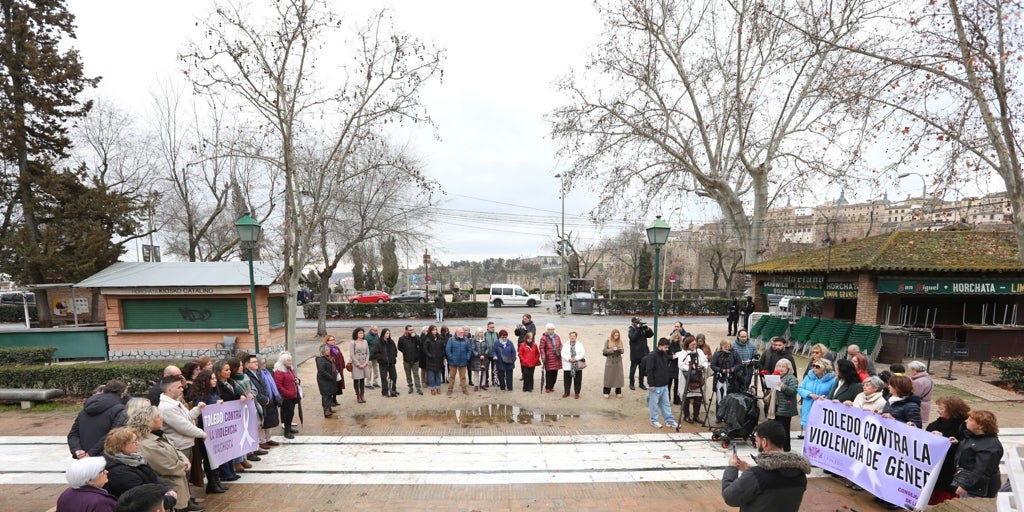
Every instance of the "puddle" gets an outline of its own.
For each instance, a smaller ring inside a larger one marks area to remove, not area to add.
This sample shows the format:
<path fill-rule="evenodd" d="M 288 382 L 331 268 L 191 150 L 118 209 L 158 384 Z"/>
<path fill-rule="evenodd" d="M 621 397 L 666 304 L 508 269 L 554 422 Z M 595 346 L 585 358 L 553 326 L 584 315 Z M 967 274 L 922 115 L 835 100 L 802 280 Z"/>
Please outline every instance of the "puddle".
<path fill-rule="evenodd" d="M 477 407 L 456 409 L 445 411 L 413 411 L 405 413 L 388 413 L 376 415 L 360 414 L 346 417 L 358 424 L 365 424 L 371 420 L 392 418 L 396 416 L 402 416 L 406 419 L 413 422 L 452 422 L 467 427 L 478 424 L 494 425 L 499 424 L 534 424 L 557 423 L 568 419 L 597 418 L 620 419 L 625 417 L 620 413 L 614 412 L 575 414 L 573 413 L 545 413 L 541 411 L 505 404 L 488 404 Z"/>

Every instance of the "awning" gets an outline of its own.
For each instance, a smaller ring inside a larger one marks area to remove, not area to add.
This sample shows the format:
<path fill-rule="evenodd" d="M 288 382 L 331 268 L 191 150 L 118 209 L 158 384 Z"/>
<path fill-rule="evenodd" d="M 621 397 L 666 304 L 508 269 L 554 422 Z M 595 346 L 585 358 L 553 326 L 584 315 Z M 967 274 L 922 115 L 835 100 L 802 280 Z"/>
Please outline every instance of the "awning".
<path fill-rule="evenodd" d="M 1024 278 L 1017 280 L 994 280 L 963 278 L 951 279 L 916 279 L 912 278 L 892 279 L 880 278 L 878 282 L 877 293 L 901 294 L 944 295 L 999 295 L 1008 294 L 1013 295 L 1024 294 Z"/>

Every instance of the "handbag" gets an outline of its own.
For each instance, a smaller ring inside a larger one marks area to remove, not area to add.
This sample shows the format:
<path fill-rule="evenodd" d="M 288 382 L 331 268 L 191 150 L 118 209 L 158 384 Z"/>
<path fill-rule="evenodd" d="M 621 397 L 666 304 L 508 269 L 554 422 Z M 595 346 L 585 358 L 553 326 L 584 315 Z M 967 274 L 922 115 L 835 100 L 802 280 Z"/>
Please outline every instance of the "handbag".
<path fill-rule="evenodd" d="M 501 357 L 504 364 L 511 364 L 515 362 L 515 358 L 513 356 L 502 353 Z"/>
<path fill-rule="evenodd" d="M 581 370 L 586 368 L 587 366 L 587 362 L 585 358 L 583 358 L 576 361 L 576 366 L 577 370 Z"/>
<path fill-rule="evenodd" d="M 347 371 L 352 372 L 353 370 L 353 365 L 351 362 L 347 362 L 345 368 Z"/>

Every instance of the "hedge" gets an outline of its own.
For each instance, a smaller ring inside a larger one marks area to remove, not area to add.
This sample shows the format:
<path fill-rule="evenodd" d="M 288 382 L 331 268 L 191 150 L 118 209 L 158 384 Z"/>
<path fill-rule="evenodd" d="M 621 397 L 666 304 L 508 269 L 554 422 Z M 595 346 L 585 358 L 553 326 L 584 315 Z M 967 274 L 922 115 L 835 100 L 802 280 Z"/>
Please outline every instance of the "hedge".
<path fill-rule="evenodd" d="M 2 304 L 4 305 L 0 305 L 0 323 L 24 323 L 24 310 L 22 305 Z M 34 322 L 38 321 L 38 313 L 35 305 L 30 304 L 28 308 L 29 314 L 30 322 Z"/>
<path fill-rule="evenodd" d="M 726 316 L 731 299 L 711 298 L 701 298 L 699 299 L 687 299 L 663 300 L 659 301 L 659 315 L 664 316 Z M 595 303 L 595 308 L 609 315 L 624 315 L 647 316 L 653 315 L 653 299 L 625 299 L 618 298 L 614 299 L 598 299 Z"/>
<path fill-rule="evenodd" d="M 40 346 L 36 347 L 0 347 L 0 366 L 40 365 L 50 363 L 54 358 L 58 347 L 46 346 Z"/>
<path fill-rule="evenodd" d="M 435 313 L 433 304 L 411 303 L 372 303 L 368 304 L 358 303 L 327 303 L 327 317 L 332 319 L 347 318 L 433 318 Z M 460 302 L 458 303 L 448 303 L 445 307 L 445 318 L 487 318 L 487 302 Z M 314 319 L 318 318 L 320 303 L 310 303 L 303 306 L 303 314 L 306 319 Z"/>
<path fill-rule="evenodd" d="M 1017 389 L 1024 389 L 1024 356 L 1016 356 L 1014 357 L 1004 357 L 994 358 L 992 361 L 993 366 L 1000 370 L 1002 382 L 1011 383 Z"/>
<path fill-rule="evenodd" d="M 62 389 L 67 396 L 88 396 L 99 386 L 114 378 L 127 383 L 129 392 L 134 395 L 144 395 L 160 376 L 169 362 L 136 364 L 113 363 L 34 366 L 0 366 L 0 387 L 7 388 Z M 180 367 L 183 362 L 176 362 Z"/>

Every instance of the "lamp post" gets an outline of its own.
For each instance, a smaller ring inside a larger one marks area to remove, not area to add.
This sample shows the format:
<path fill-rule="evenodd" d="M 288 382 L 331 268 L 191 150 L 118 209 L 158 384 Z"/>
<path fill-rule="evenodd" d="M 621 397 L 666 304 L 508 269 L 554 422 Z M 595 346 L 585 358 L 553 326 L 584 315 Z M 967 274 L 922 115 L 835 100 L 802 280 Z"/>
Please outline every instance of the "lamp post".
<path fill-rule="evenodd" d="M 561 266 L 561 285 L 559 288 L 559 293 L 561 305 L 560 312 L 560 317 L 565 317 L 567 305 L 566 299 L 567 281 L 566 243 L 565 236 L 565 177 L 560 173 L 553 176 L 560 179 L 561 218 L 560 244 Z"/>
<path fill-rule="evenodd" d="M 261 224 L 251 217 L 249 212 L 245 212 L 241 218 L 235 224 L 235 229 L 240 241 L 247 246 L 247 252 L 249 268 L 250 292 L 250 302 L 252 317 L 255 354 L 259 354 L 260 351 L 259 346 L 255 287 L 253 261 L 253 249 L 259 238 L 261 230 Z"/>
<path fill-rule="evenodd" d="M 659 279 L 660 251 L 661 247 L 667 243 L 670 231 L 669 225 L 658 215 L 653 223 L 646 230 L 649 244 L 654 247 L 655 252 L 654 269 L 655 282 L 654 285 L 654 306 L 653 323 L 654 339 L 656 343 L 658 339 L 659 299 Z"/>
<path fill-rule="evenodd" d="M 429 265 L 431 262 L 431 258 L 426 248 L 423 256 L 423 260 L 425 275 L 425 286 L 426 294 L 429 300 L 429 288 L 430 284 L 429 269 Z"/>
<path fill-rule="evenodd" d="M 922 199 L 927 200 L 927 186 L 925 177 L 921 174 L 916 172 L 908 172 L 897 175 L 897 179 L 902 179 L 914 175 L 918 176 L 922 182 Z"/>

